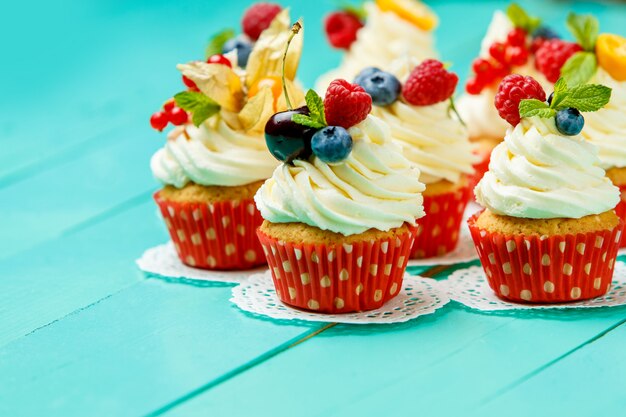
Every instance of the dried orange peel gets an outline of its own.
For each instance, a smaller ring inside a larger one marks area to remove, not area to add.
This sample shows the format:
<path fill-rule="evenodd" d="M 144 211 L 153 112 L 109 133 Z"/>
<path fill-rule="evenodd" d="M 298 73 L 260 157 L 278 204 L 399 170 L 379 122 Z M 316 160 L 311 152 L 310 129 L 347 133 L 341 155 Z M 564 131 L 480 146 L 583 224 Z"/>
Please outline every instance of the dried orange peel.
<path fill-rule="evenodd" d="M 438 18 L 430 8 L 418 0 L 376 0 L 377 6 L 383 11 L 393 12 L 401 18 L 413 24 L 422 30 L 429 31 L 435 29 L 438 24 Z"/>
<path fill-rule="evenodd" d="M 611 75 L 616 81 L 626 81 L 626 38 L 613 34 L 600 34 L 598 37 L 595 50 L 599 65 Z"/>

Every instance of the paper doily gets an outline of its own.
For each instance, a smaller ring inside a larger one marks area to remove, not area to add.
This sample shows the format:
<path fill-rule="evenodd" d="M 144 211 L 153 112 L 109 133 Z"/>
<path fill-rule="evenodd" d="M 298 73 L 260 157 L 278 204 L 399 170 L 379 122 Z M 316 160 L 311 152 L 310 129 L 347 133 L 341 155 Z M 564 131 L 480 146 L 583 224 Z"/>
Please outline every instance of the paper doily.
<path fill-rule="evenodd" d="M 592 299 L 576 302 L 557 304 L 521 304 L 503 300 L 497 297 L 488 284 L 482 267 L 475 266 L 453 272 L 446 281 L 441 281 L 441 285 L 447 288 L 448 296 L 453 300 L 475 309 L 485 311 L 519 310 L 526 309 L 532 310 L 543 309 L 573 309 L 607 307 L 626 305 L 626 264 L 618 260 L 615 265 L 615 270 L 611 288 L 606 295 Z"/>
<path fill-rule="evenodd" d="M 442 265 L 450 265 L 469 262 L 479 258 L 467 224 L 464 222 L 461 228 L 457 246 L 453 251 L 441 256 L 422 259 L 410 259 L 407 266 L 419 266 Z"/>
<path fill-rule="evenodd" d="M 198 280 L 215 282 L 232 283 L 241 283 L 251 275 L 257 273 L 267 270 L 267 266 L 243 271 L 213 271 L 189 267 L 181 262 L 171 241 L 168 243 L 156 246 L 145 251 L 140 258 L 136 260 L 136 263 L 141 270 L 147 273 L 169 278 Z"/>
<path fill-rule="evenodd" d="M 244 283 L 232 289 L 232 296 L 231 301 L 244 311 L 277 319 L 288 320 L 298 320 L 355 324 L 385 324 L 406 322 L 421 316 L 431 314 L 448 303 L 449 299 L 440 284 L 433 280 L 404 274 L 403 288 L 398 295 L 388 302 L 380 309 L 364 312 L 340 314 L 322 314 L 299 310 L 285 305 L 277 297 L 269 270 L 252 276 Z"/>

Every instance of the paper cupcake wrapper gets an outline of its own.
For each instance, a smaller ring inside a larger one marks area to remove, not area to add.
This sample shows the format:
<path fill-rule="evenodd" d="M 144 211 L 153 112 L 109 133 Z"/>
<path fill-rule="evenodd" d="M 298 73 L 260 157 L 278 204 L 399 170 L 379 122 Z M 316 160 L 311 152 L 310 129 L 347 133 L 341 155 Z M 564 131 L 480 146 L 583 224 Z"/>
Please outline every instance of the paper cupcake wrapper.
<path fill-rule="evenodd" d="M 477 213 L 468 220 L 469 228 L 490 287 L 500 298 L 522 303 L 559 303 L 583 300 L 601 296 L 609 290 L 624 222 L 620 221 L 619 225 L 613 229 L 574 235 L 550 236 L 526 236 L 497 233 L 478 228 L 475 223 L 480 213 Z"/>
<path fill-rule="evenodd" d="M 419 227 L 415 243 L 411 253 L 411 259 L 421 259 L 444 255 L 454 250 L 457 245 L 464 212 L 472 192 L 473 183 L 469 181 L 467 186 L 454 192 L 431 196 L 424 196 L 424 207 L 426 215 L 418 220 Z"/>
<path fill-rule="evenodd" d="M 405 271 L 416 232 L 416 228 L 412 226 L 407 233 L 386 239 L 329 245 L 315 244 L 297 244 L 278 240 L 258 230 L 258 235 L 268 262 L 278 297 L 284 303 L 300 309 L 324 313 L 345 313 L 378 309 L 386 302 L 398 294 L 402 286 L 403 275 Z"/>
<path fill-rule="evenodd" d="M 263 251 L 256 235 L 256 231 L 263 221 L 252 199 L 207 203 L 184 203 L 168 201 L 160 198 L 158 191 L 154 197 L 162 215 L 179 257 L 184 264 L 197 268 L 221 270 L 244 269 L 252 268 L 266 263 Z"/>
<path fill-rule="evenodd" d="M 618 185 L 620 192 L 620 197 L 621 195 L 620 201 L 615 208 L 615 211 L 618 217 L 626 223 L 626 184 L 624 185 Z M 626 234 L 622 234 L 622 237 L 620 243 L 620 248 L 626 247 Z"/>

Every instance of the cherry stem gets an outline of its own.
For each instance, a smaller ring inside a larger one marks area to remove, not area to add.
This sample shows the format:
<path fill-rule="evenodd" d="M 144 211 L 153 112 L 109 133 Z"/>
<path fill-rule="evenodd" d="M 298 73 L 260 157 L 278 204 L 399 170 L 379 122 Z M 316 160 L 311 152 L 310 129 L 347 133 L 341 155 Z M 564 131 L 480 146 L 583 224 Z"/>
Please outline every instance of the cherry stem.
<path fill-rule="evenodd" d="M 282 65 L 282 85 L 288 110 L 292 110 L 293 108 L 292 104 L 289 97 L 286 85 L 285 73 L 286 59 L 289 47 L 291 42 L 297 33 L 298 34 L 302 27 L 300 21 L 295 22 L 291 28 L 291 32 L 287 41 L 285 49 L 283 56 Z"/>

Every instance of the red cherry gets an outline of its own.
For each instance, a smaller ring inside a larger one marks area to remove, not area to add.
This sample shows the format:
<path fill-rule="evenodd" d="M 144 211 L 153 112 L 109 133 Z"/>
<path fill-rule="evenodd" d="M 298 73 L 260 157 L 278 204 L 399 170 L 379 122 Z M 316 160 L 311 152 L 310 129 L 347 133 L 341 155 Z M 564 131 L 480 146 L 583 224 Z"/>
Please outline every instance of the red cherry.
<path fill-rule="evenodd" d="M 182 109 L 178 107 L 174 107 L 171 111 L 170 115 L 170 119 L 171 123 L 177 126 L 187 123 L 188 119 L 188 115 L 187 112 Z"/>
<path fill-rule="evenodd" d="M 517 46 L 508 46 L 506 52 L 505 57 L 506 61 L 512 65 L 517 66 L 521 66 L 527 63 L 529 57 L 529 53 L 527 49 Z"/>
<path fill-rule="evenodd" d="M 515 28 L 508 33 L 507 38 L 507 43 L 512 46 L 525 46 L 526 42 L 527 32 L 520 28 Z"/>
<path fill-rule="evenodd" d="M 160 111 L 153 113 L 150 119 L 150 123 L 152 127 L 156 130 L 161 131 L 166 127 L 169 121 L 168 118 L 167 114 L 161 111 Z"/>
<path fill-rule="evenodd" d="M 196 85 L 195 82 L 183 75 L 182 78 L 183 83 L 190 89 L 195 91 L 199 90 L 198 89 Z"/>
<path fill-rule="evenodd" d="M 210 64 L 220 64 L 228 66 L 229 68 L 233 68 L 231 63 L 225 56 L 220 54 L 216 54 L 208 58 L 206 62 Z"/>
<path fill-rule="evenodd" d="M 490 46 L 489 51 L 490 55 L 497 61 L 501 63 L 506 63 L 505 58 L 506 49 L 506 45 L 504 43 L 500 42 L 495 42 Z"/>
<path fill-rule="evenodd" d="M 475 95 L 479 94 L 485 86 L 481 80 L 480 80 L 476 77 L 469 79 L 466 84 L 466 90 L 468 94 Z"/>
<path fill-rule="evenodd" d="M 171 111 L 175 106 L 175 101 L 173 98 L 168 100 L 163 104 L 163 111 L 168 114 L 172 112 Z"/>

